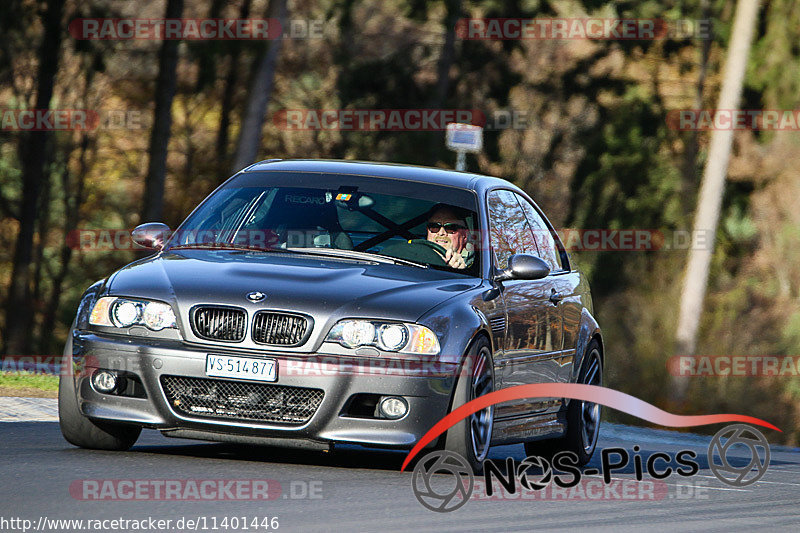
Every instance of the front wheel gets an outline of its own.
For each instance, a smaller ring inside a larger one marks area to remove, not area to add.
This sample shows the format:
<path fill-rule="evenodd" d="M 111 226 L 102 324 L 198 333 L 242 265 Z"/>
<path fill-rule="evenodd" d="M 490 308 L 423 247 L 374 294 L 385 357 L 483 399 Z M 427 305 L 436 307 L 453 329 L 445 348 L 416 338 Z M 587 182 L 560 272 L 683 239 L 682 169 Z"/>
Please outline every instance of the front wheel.
<path fill-rule="evenodd" d="M 448 430 L 445 437 L 444 449 L 457 453 L 465 458 L 477 474 L 483 471 L 483 461 L 487 458 L 491 443 L 493 424 L 494 406 L 490 406 L 469 416 Z M 493 363 L 490 345 L 486 337 L 481 337 L 473 343 L 464 360 L 454 394 L 451 411 L 474 399 L 494 391 L 494 380 Z"/>
<path fill-rule="evenodd" d="M 578 458 L 578 467 L 587 464 L 592 457 L 598 441 L 601 411 L 600 404 L 579 400 L 570 400 L 567 412 L 567 432 L 563 438 L 525 443 L 525 451 L 528 456 L 540 456 L 551 457 L 560 451 L 570 451 L 576 454 Z M 600 352 L 600 346 L 597 340 L 592 340 L 587 348 L 577 383 L 602 386 L 602 358 Z"/>
<path fill-rule="evenodd" d="M 59 423 L 62 434 L 69 443 L 79 447 L 92 449 L 124 451 L 132 447 L 141 433 L 141 427 L 121 424 L 95 422 L 84 416 L 81 412 L 78 405 L 75 387 L 75 381 L 72 370 L 72 359 L 65 354 L 71 354 L 71 346 L 68 345 L 69 350 L 65 350 L 64 360 L 67 371 L 60 376 L 58 392 L 58 403 Z"/>

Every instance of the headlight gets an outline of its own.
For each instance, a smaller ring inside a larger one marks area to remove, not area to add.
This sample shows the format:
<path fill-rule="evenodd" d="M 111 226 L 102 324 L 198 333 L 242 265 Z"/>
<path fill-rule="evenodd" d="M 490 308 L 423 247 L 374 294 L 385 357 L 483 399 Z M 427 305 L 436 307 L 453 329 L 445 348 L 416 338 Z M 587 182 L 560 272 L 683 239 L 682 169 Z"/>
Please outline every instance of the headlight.
<path fill-rule="evenodd" d="M 135 325 L 140 325 L 154 331 L 159 331 L 166 328 L 177 328 L 176 318 L 172 309 L 168 304 L 160 302 L 116 297 L 101 297 L 95 304 L 90 315 L 89 324 L 94 325 L 126 328 Z"/>
<path fill-rule="evenodd" d="M 375 346 L 385 351 L 420 354 L 435 355 L 439 353 L 440 347 L 437 337 L 429 328 L 417 324 L 399 323 L 386 323 L 377 321 L 361 320 L 344 320 L 339 322 L 334 326 L 326 337 L 326 341 L 335 342 L 349 348 L 356 348 L 362 346 Z"/>
<path fill-rule="evenodd" d="M 373 343 L 375 339 L 376 328 L 372 323 L 365 321 L 348 321 L 343 324 L 341 335 L 341 340 L 343 344 L 351 348 Z"/>
<path fill-rule="evenodd" d="M 114 322 L 121 327 L 128 327 L 133 325 L 139 320 L 141 313 L 141 306 L 131 301 L 125 300 L 119 300 L 112 305 Z"/>
<path fill-rule="evenodd" d="M 405 346 L 408 339 L 407 330 L 405 326 L 400 324 L 388 324 L 380 327 L 378 335 L 379 344 L 387 351 L 395 351 L 399 350 Z"/>
<path fill-rule="evenodd" d="M 176 327 L 176 321 L 174 313 L 169 305 L 159 302 L 148 302 L 144 308 L 142 315 L 142 320 L 145 326 L 156 331 L 170 327 Z"/>

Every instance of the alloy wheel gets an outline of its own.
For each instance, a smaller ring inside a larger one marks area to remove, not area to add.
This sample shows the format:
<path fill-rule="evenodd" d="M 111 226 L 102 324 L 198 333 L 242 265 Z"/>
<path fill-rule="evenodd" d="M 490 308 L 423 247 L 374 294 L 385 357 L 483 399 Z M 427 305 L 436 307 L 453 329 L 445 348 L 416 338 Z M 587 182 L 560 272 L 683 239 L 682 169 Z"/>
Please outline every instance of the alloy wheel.
<path fill-rule="evenodd" d="M 493 425 L 493 417 L 494 405 L 470 415 L 470 432 L 474 456 L 478 462 L 485 460 L 489 450 Z M 486 394 L 493 392 L 493 375 L 491 367 L 490 350 L 484 346 L 477 354 L 473 365 L 471 399 L 477 398 Z"/>
<path fill-rule="evenodd" d="M 595 447 L 598 438 L 601 412 L 599 404 L 585 401 L 581 401 L 580 413 L 581 431 L 581 444 L 586 454 L 591 454 Z M 599 351 L 596 348 L 589 353 L 586 371 L 584 377 L 583 384 L 602 386 L 602 369 Z"/>

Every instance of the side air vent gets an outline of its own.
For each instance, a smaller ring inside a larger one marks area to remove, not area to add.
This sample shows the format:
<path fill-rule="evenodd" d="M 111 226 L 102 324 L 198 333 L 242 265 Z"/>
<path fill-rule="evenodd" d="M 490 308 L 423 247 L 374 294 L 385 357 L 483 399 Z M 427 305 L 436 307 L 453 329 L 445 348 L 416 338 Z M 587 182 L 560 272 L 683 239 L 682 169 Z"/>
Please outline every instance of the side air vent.
<path fill-rule="evenodd" d="M 505 316 L 500 316 L 489 319 L 491 330 L 494 332 L 503 332 L 506 327 L 506 320 Z"/>

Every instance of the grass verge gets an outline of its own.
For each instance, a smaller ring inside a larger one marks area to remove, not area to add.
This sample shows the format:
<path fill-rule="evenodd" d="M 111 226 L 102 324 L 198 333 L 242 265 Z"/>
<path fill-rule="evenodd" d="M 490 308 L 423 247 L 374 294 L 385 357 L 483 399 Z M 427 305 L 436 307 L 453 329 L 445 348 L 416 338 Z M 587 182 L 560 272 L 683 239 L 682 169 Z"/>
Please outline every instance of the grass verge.
<path fill-rule="evenodd" d="M 28 372 L 0 372 L 0 396 L 35 397 L 57 398 L 58 376 L 45 374 Z"/>

